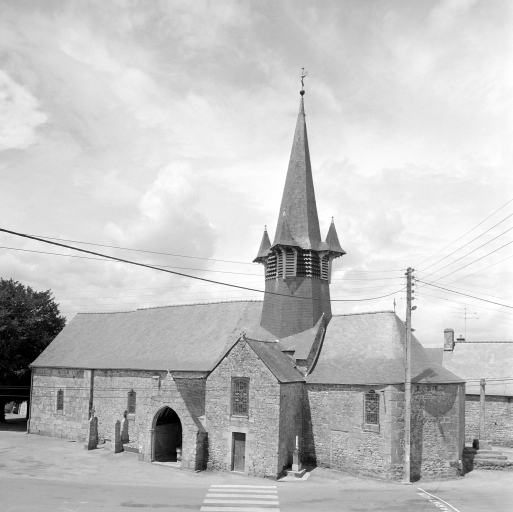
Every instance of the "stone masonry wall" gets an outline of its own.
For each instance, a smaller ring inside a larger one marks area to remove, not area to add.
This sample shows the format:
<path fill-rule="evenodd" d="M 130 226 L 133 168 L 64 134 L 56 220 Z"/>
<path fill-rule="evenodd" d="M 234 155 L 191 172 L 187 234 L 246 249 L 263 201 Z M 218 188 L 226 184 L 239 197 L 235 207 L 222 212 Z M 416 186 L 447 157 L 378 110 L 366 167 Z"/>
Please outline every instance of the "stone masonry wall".
<path fill-rule="evenodd" d="M 513 447 L 513 398 L 504 396 L 495 396 L 487 395 L 485 401 L 485 439 L 490 441 L 494 444 L 501 446 Z M 466 414 L 466 431 L 465 436 L 467 442 L 472 442 L 473 439 L 479 438 L 480 408 L 480 395 L 466 395 L 465 402 Z"/>
<path fill-rule="evenodd" d="M 85 440 L 89 416 L 90 392 L 90 384 L 91 374 L 89 370 L 73 369 L 33 368 L 33 380 L 29 432 L 35 434 L 72 439 Z M 57 393 L 59 389 L 63 390 L 64 405 L 62 410 L 57 411 Z"/>
<path fill-rule="evenodd" d="M 402 467 L 394 467 L 392 460 L 392 452 L 393 418 L 401 413 L 396 400 L 397 391 L 392 387 L 379 387 L 340 385 L 322 385 L 306 384 L 307 395 L 305 400 L 303 433 L 304 439 L 303 462 L 329 467 L 360 475 L 383 479 L 396 479 L 401 475 Z M 364 393 L 374 389 L 380 395 L 379 425 L 367 425 L 364 421 Z"/>
<path fill-rule="evenodd" d="M 411 476 L 413 481 L 419 480 L 447 478 L 459 476 L 458 461 L 462 459 L 462 453 L 464 442 L 462 435 L 461 423 L 465 421 L 462 413 L 461 402 L 464 398 L 464 385 L 414 385 L 412 387 L 411 449 Z"/>
<path fill-rule="evenodd" d="M 284 470 L 292 466 L 293 454 L 296 442 L 296 436 L 298 437 L 299 449 L 302 450 L 302 432 L 303 420 L 302 415 L 303 409 L 304 387 L 304 382 L 291 383 L 281 384 L 280 399 L 279 447 L 278 469 L 280 473 Z"/>
<path fill-rule="evenodd" d="M 239 341 L 208 377 L 206 388 L 206 417 L 209 440 L 209 467 L 217 470 L 230 471 L 232 467 L 232 441 L 234 432 L 245 433 L 246 439 L 245 474 L 275 479 L 282 468 L 278 466 L 278 450 L 280 403 L 280 386 L 275 377 L 247 344 Z M 232 377 L 249 377 L 249 415 L 246 417 L 231 415 L 231 393 Z"/>
<path fill-rule="evenodd" d="M 128 393 L 133 389 L 136 393 L 136 413 L 129 415 L 129 441 L 138 443 L 141 453 L 141 460 L 151 461 L 154 439 L 152 434 L 157 413 L 164 407 L 169 407 L 176 412 L 182 424 L 183 438 L 182 468 L 199 469 L 203 467 L 204 455 L 202 449 L 205 433 L 200 418 L 205 413 L 205 377 L 204 373 L 184 372 L 174 372 L 170 375 L 165 372 L 154 372 L 134 370 L 96 370 L 94 378 L 94 406 L 99 422 L 99 437 L 109 439 L 116 420 L 121 419 L 128 406 Z"/>

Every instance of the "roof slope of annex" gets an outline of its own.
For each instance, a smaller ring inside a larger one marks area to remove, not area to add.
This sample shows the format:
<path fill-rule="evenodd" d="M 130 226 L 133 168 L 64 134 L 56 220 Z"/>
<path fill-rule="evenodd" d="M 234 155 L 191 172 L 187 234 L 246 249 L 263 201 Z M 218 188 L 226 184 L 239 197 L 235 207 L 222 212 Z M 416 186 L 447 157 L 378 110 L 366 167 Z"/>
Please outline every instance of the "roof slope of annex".
<path fill-rule="evenodd" d="M 480 394 L 479 379 L 486 379 L 485 391 L 487 395 L 513 396 L 513 342 L 456 342 L 453 351 L 443 351 L 443 364 L 447 369 L 467 379 L 466 388 L 466 394 Z"/>
<path fill-rule="evenodd" d="M 223 354 L 232 346 L 242 331 L 249 331 L 259 328 L 262 306 L 262 302 L 242 301 L 162 307 L 117 313 L 78 314 L 31 365 L 35 367 L 57 367 L 107 369 L 171 370 L 180 371 L 210 371 Z"/>
<path fill-rule="evenodd" d="M 331 384 L 392 384 L 404 382 L 404 351 L 405 329 L 404 323 L 392 312 L 333 316 L 327 328 L 325 337 L 317 363 L 306 379 L 308 383 Z M 422 345 L 412 335 L 412 383 L 440 383 L 463 382 L 461 378 L 430 359 Z"/>

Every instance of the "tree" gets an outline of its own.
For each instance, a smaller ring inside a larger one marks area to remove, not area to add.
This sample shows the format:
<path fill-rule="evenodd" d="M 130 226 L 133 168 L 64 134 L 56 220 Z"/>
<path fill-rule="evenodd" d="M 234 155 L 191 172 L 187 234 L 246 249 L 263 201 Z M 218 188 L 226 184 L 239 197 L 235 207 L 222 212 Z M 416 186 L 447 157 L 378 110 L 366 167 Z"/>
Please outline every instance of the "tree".
<path fill-rule="evenodd" d="M 4 410 L 5 404 L 13 400 L 18 401 L 24 400 L 18 395 L 28 395 L 30 386 L 30 365 L 64 327 L 65 323 L 65 317 L 61 316 L 57 305 L 54 301 L 50 290 L 38 292 L 12 279 L 6 280 L 0 277 L 0 421 L 5 421 Z"/>

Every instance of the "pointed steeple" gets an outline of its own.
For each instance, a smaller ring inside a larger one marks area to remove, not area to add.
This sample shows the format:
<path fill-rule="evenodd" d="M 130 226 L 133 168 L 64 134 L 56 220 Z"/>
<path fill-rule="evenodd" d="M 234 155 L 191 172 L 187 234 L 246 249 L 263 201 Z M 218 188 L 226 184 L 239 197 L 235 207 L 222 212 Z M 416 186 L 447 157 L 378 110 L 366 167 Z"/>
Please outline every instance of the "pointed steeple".
<path fill-rule="evenodd" d="M 260 246 L 260 248 L 256 257 L 253 261 L 254 262 L 258 263 L 264 261 L 267 256 L 268 256 L 271 245 L 270 241 L 266 227 L 265 227 Z"/>
<path fill-rule="evenodd" d="M 291 236 L 299 247 L 306 250 L 317 250 L 321 242 L 319 223 L 316 204 L 310 158 L 304 108 L 304 101 L 302 94 L 300 105 L 284 190 L 280 210 L 281 214 L 279 217 L 273 246 L 278 245 L 290 245 L 281 237 L 286 233 L 283 224 L 286 217 Z"/>
<path fill-rule="evenodd" d="M 343 255 L 347 253 L 341 248 L 335 226 L 333 216 L 326 238 L 327 250 L 333 253 L 337 253 L 337 257 Z"/>

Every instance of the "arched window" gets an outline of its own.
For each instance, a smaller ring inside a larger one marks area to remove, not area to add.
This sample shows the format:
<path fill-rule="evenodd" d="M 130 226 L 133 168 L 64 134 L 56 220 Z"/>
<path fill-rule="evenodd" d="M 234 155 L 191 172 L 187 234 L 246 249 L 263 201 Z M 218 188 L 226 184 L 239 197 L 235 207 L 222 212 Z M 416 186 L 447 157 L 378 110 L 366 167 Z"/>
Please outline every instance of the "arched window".
<path fill-rule="evenodd" d="M 368 424 L 379 424 L 379 394 L 374 391 L 375 390 L 371 390 L 367 393 L 365 393 L 364 405 L 365 423 Z"/>
<path fill-rule="evenodd" d="M 249 416 L 249 378 L 241 377 L 232 378 L 232 415 L 245 416 Z"/>
<path fill-rule="evenodd" d="M 135 414 L 136 408 L 136 392 L 132 389 L 129 393 L 128 391 L 127 410 L 128 414 Z"/>
<path fill-rule="evenodd" d="M 64 391 L 61 389 L 59 389 L 57 393 L 57 411 L 61 410 L 62 411 L 63 411 L 64 399 Z"/>

